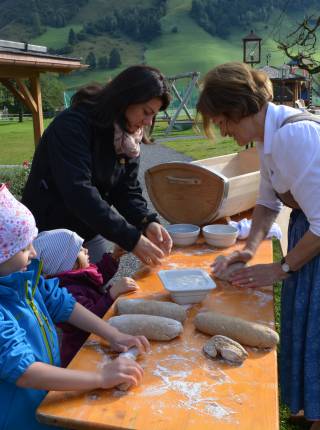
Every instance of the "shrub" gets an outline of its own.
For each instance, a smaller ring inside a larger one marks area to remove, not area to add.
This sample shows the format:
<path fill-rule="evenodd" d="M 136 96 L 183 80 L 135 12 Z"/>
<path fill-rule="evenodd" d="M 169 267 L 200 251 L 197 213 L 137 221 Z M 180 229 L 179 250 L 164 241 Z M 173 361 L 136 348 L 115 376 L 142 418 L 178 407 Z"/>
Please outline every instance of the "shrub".
<path fill-rule="evenodd" d="M 13 167 L 0 167 L 0 183 L 6 183 L 8 188 L 13 195 L 19 200 L 21 200 L 23 190 L 26 182 L 29 175 L 31 164 L 26 160 L 21 166 Z"/>

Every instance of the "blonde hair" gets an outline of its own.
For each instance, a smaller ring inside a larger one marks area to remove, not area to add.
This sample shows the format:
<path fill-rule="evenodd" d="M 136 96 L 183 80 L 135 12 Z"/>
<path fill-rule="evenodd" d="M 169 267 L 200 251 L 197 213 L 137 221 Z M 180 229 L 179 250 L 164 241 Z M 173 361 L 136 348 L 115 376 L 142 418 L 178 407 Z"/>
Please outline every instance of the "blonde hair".
<path fill-rule="evenodd" d="M 213 116 L 223 115 L 234 121 L 238 121 L 245 117 L 258 113 L 265 104 L 273 99 L 273 91 L 272 84 L 266 73 L 253 69 L 249 68 L 246 64 L 237 62 L 230 62 L 218 66 L 209 71 L 204 78 L 203 87 L 197 105 L 197 110 L 202 114 L 204 131 L 208 137 L 212 137 L 211 120 Z"/>

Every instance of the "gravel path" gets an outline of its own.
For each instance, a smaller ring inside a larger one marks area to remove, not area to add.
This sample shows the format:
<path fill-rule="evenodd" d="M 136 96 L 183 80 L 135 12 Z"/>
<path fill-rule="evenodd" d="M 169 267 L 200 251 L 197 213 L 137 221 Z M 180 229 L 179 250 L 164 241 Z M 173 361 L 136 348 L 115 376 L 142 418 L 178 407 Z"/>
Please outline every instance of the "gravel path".
<path fill-rule="evenodd" d="M 144 179 L 144 171 L 155 165 L 171 161 L 191 161 L 191 158 L 186 156 L 171 149 L 167 148 L 159 143 L 149 145 L 142 145 L 141 148 L 142 149 L 140 170 L 139 178 L 143 189 L 143 193 L 149 204 L 150 209 L 155 210 L 146 191 Z M 139 260 L 131 254 L 129 254 L 122 257 L 119 270 L 115 278 L 118 278 L 122 276 L 131 276 L 137 269 L 139 265 Z M 164 219 L 160 217 L 163 224 L 166 225 L 167 223 Z M 110 242 L 110 249 L 112 248 L 112 244 Z"/>

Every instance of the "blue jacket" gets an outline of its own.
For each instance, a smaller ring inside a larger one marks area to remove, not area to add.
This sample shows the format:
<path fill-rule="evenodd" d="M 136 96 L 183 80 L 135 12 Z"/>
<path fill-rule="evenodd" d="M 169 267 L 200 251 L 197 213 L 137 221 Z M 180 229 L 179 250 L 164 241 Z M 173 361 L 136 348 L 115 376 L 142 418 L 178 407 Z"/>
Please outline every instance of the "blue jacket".
<path fill-rule="evenodd" d="M 22 272 L 16 272 L 8 276 L 0 277 L 0 401 L 1 405 L 0 420 L 0 430 L 18 430 L 23 428 L 30 430 L 42 430 L 52 428 L 41 424 L 36 421 L 35 414 L 36 409 L 47 393 L 43 390 L 28 389 L 16 386 L 16 382 L 33 362 L 39 361 L 60 367 L 60 356 L 58 339 L 54 323 L 68 321 L 74 307 L 75 301 L 65 288 L 59 288 L 59 281 L 55 279 L 46 280 L 40 275 L 41 266 L 38 260 L 34 260 L 28 267 L 28 271 Z"/>

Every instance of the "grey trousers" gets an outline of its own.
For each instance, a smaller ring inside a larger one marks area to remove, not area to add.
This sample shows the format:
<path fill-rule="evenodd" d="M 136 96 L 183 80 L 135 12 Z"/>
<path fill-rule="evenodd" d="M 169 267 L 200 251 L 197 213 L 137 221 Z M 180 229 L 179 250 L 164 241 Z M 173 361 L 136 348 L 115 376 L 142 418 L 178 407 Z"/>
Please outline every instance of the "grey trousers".
<path fill-rule="evenodd" d="M 96 263 L 100 261 L 102 257 L 105 252 L 109 252 L 111 251 L 113 247 L 113 243 L 109 241 L 106 240 L 103 236 L 99 235 L 97 235 L 92 239 L 84 243 L 84 248 L 85 246 L 88 250 L 91 263 Z"/>

